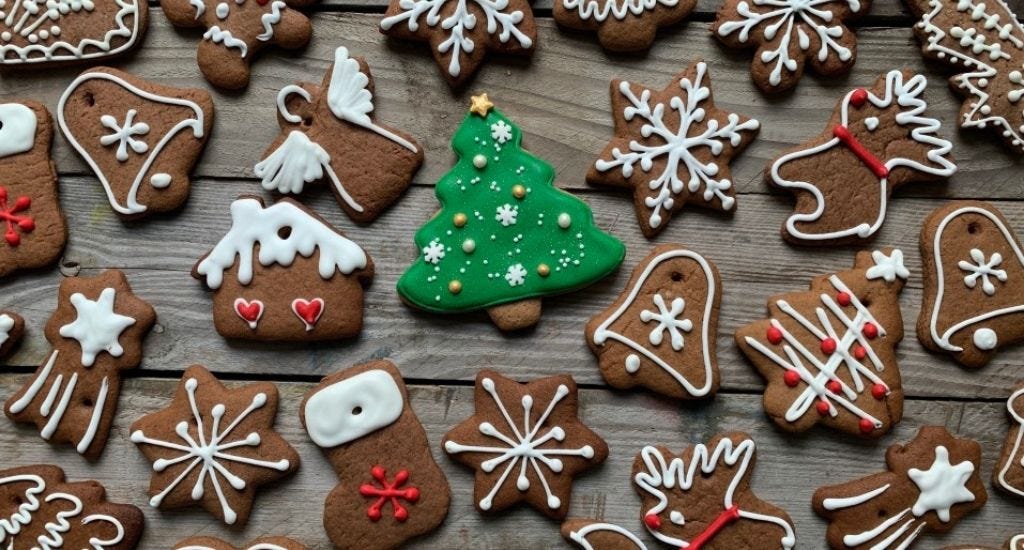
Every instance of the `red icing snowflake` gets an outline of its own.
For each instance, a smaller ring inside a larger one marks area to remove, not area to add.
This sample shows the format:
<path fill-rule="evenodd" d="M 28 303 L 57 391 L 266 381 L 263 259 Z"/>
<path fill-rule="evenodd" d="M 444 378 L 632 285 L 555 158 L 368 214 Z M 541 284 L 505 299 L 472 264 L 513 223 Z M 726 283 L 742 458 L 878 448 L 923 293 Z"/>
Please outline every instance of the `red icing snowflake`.
<path fill-rule="evenodd" d="M 389 500 L 392 505 L 394 519 L 400 522 L 406 521 L 409 515 L 407 509 L 399 502 L 403 500 L 413 504 L 418 501 L 420 495 L 419 488 L 412 486 L 405 488 L 400 488 L 409 480 L 409 471 L 402 469 L 396 475 L 393 483 L 389 483 L 386 476 L 386 470 L 378 465 L 371 468 L 371 475 L 379 486 L 369 483 L 361 485 L 359 491 L 362 496 L 371 498 L 377 497 L 376 501 L 368 508 L 367 515 L 371 521 L 379 521 L 382 516 L 382 509 Z"/>
<path fill-rule="evenodd" d="M 6 224 L 7 229 L 4 235 L 5 240 L 10 246 L 15 247 L 19 245 L 21 241 L 21 237 L 18 232 L 19 228 L 22 233 L 30 233 L 35 227 L 34 221 L 32 217 L 25 215 L 18 215 L 18 213 L 29 209 L 31 205 L 31 199 L 27 196 L 20 196 L 16 198 L 13 205 L 8 206 L 8 193 L 6 187 L 0 186 L 0 217 Z"/>

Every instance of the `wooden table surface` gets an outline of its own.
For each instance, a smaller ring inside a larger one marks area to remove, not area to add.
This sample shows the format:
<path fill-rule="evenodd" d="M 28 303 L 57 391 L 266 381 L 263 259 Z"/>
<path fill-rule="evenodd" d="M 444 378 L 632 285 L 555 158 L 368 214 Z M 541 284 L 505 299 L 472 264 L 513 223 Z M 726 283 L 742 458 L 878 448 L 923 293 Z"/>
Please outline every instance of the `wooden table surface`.
<path fill-rule="evenodd" d="M 986 486 L 1007 429 L 1005 398 L 1024 373 L 1024 346 L 1002 352 L 988 367 L 971 372 L 923 349 L 913 335 L 922 296 L 918 234 L 924 216 L 951 198 L 985 198 L 995 203 L 1018 230 L 1024 229 L 1024 185 L 1019 158 L 986 133 L 958 131 L 955 124 L 960 103 L 947 89 L 943 66 L 922 62 L 906 9 L 896 0 L 878 0 L 871 15 L 858 22 L 858 62 L 849 76 L 826 80 L 807 75 L 792 94 L 770 99 L 757 92 L 748 75 L 749 54 L 725 51 L 707 30 L 720 0 L 702 0 L 689 21 L 662 31 L 647 55 L 623 56 L 604 53 L 592 35 L 559 30 L 550 18 L 551 0 L 537 2 L 539 43 L 531 61 L 490 57 L 470 86 L 455 95 L 441 79 L 425 45 L 386 40 L 376 29 L 387 0 L 325 0 L 313 13 L 314 37 L 307 49 L 293 53 L 269 49 L 254 63 L 252 84 L 242 93 L 213 92 L 217 108 L 214 133 L 196 171 L 191 198 L 180 212 L 126 225 L 114 215 L 93 175 L 60 136 L 53 147 L 71 236 L 60 266 L 0 282 L 0 306 L 18 310 L 29 322 L 27 339 L 0 376 L 3 398 L 13 393 L 50 351 L 41 329 L 54 307 L 60 279 L 114 267 L 125 270 L 136 293 L 156 307 L 159 322 L 146 341 L 143 367 L 129 373 L 105 455 L 92 465 L 69 449 L 45 444 L 31 427 L 1 423 L 0 464 L 58 463 L 72 479 L 95 478 L 105 485 L 111 500 L 139 505 L 146 513 L 145 549 L 170 548 L 178 539 L 197 534 L 218 535 L 236 543 L 265 534 L 292 536 L 314 548 L 329 548 L 321 523 L 323 497 L 337 483 L 334 473 L 298 424 L 300 397 L 324 374 L 372 359 L 387 358 L 397 363 L 409 385 L 412 401 L 452 487 L 452 508 L 442 528 L 412 545 L 425 548 L 564 548 L 556 523 L 527 508 L 483 519 L 472 506 L 472 472 L 446 459 L 438 446 L 443 432 L 472 413 L 472 379 L 485 366 L 522 380 L 568 372 L 581 384 L 581 418 L 609 442 L 610 460 L 575 483 L 570 515 L 603 518 L 640 532 L 639 502 L 628 477 L 633 457 L 642 445 L 660 443 L 679 449 L 730 429 L 751 432 L 760 448 L 753 486 L 760 496 L 785 508 L 795 521 L 799 548 L 824 548 L 825 522 L 813 514 L 809 500 L 816 486 L 846 481 L 881 470 L 886 447 L 909 440 L 922 425 L 940 425 L 981 442 Z M 791 197 L 770 192 L 761 175 L 767 162 L 783 150 L 821 131 L 839 97 L 853 86 L 869 86 L 882 71 L 906 67 L 929 76 L 929 114 L 942 120 L 961 171 L 946 184 L 916 184 L 898 190 L 876 244 L 902 248 L 912 275 L 901 299 L 907 337 L 897 349 L 907 398 L 903 423 L 877 442 L 863 442 L 820 428 L 799 436 L 783 434 L 766 419 L 761 407 L 762 382 L 732 343 L 734 329 L 765 314 L 765 298 L 774 293 L 804 289 L 813 275 L 849 268 L 857 247 L 798 249 L 784 244 L 777 230 L 791 208 Z M 365 330 L 355 341 L 310 346 L 237 344 L 222 340 L 213 329 L 209 295 L 189 273 L 194 261 L 211 247 L 229 225 L 228 204 L 239 194 L 261 192 L 251 169 L 277 132 L 274 101 L 278 89 L 300 79 L 319 83 L 340 44 L 367 58 L 376 81 L 376 111 L 381 120 L 414 134 L 426 148 L 427 161 L 407 195 L 369 228 L 354 226 L 327 192 L 304 195 L 303 200 L 361 244 L 374 258 L 377 276 L 367 293 Z M 555 165 L 558 184 L 590 203 L 599 226 L 627 242 L 627 260 L 618 273 L 581 292 L 545 300 L 543 319 L 533 332 L 502 335 L 482 314 L 447 318 L 414 312 L 400 304 L 393 286 L 416 253 L 411 236 L 437 209 L 431 186 L 455 161 L 447 142 L 467 109 L 469 94 L 484 91 L 525 131 L 524 147 Z M 718 105 L 761 120 L 761 134 L 732 166 L 738 194 L 732 218 L 689 207 L 652 243 L 640 235 L 629 196 L 585 186 L 584 174 L 612 133 L 607 82 L 620 77 L 662 88 L 675 73 L 699 57 L 708 62 Z M 130 422 L 167 404 L 184 367 L 201 362 L 229 383 L 275 380 L 282 392 L 277 427 L 304 459 L 298 474 L 260 492 L 245 529 L 231 531 L 200 509 L 163 513 L 146 505 L 149 465 L 127 439 Z M 657 242 L 682 242 L 716 261 L 724 285 L 718 342 L 722 389 L 712 402 L 687 407 L 642 391 L 622 392 L 608 390 L 583 339 L 584 322 L 615 299 L 634 265 Z M 202 31 L 173 29 L 155 6 L 142 50 L 114 65 L 159 83 L 208 88 L 192 58 Z M 945 536 L 925 535 L 919 549 L 966 542 L 997 546 L 1024 526 L 1024 503 L 990 489 L 989 503 Z M 0 75 L 1 99 L 36 98 L 55 110 L 57 98 L 80 68 Z"/>

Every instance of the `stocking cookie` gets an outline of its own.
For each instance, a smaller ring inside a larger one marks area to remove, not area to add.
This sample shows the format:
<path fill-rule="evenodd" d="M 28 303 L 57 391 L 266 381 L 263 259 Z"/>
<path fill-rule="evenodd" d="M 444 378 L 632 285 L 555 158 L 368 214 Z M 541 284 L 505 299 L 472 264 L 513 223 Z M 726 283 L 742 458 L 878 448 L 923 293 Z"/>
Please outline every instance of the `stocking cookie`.
<path fill-rule="evenodd" d="M 1011 426 L 1005 441 L 1000 459 L 993 473 L 993 482 L 996 487 L 1013 495 L 1024 497 L 1024 382 L 1015 389 L 1007 401 L 1007 411 L 1011 422 Z"/>
<path fill-rule="evenodd" d="M 823 133 L 775 160 L 765 175 L 770 184 L 795 193 L 797 200 L 795 210 L 782 227 L 782 237 L 795 244 L 818 245 L 857 242 L 874 238 L 885 220 L 889 198 L 895 189 L 905 183 L 940 180 L 950 176 L 957 170 L 949 155 L 953 144 L 938 136 L 940 121 L 924 115 L 928 107 L 922 96 L 927 84 L 926 77 L 908 72 L 891 71 L 878 79 L 873 90 L 857 88 L 844 95 Z"/>
<path fill-rule="evenodd" d="M 1024 253 L 1018 238 L 1003 215 L 993 205 L 978 201 L 956 201 L 934 211 L 924 222 L 920 240 L 924 278 L 924 295 L 917 327 L 918 338 L 926 348 L 951 355 L 958 362 L 969 367 L 981 367 L 990 360 L 998 349 L 1024 340 Z"/>
<path fill-rule="evenodd" d="M 388 8 L 380 24 L 381 32 L 392 37 L 429 43 L 434 58 L 443 76 L 452 87 L 458 87 L 468 81 L 482 63 L 487 50 L 502 54 L 531 55 L 537 32 L 530 2 L 526 0 L 504 0 L 500 2 L 485 0 L 389 0 Z"/>
<path fill-rule="evenodd" d="M 216 538 L 203 536 L 190 538 L 179 542 L 173 550 L 307 550 L 305 545 L 285 537 L 263 537 L 252 541 L 239 547 L 234 546 Z"/>
<path fill-rule="evenodd" d="M 887 471 L 843 484 L 819 488 L 813 495 L 814 511 L 828 520 L 827 541 L 832 549 L 887 549 L 908 548 L 921 535 L 928 532 L 947 533 L 966 515 L 982 507 L 987 500 L 987 494 L 980 476 L 981 447 L 975 441 L 955 438 L 942 426 L 928 426 L 920 429 L 915 439 L 906 445 L 892 445 L 886 452 Z"/>
<path fill-rule="evenodd" d="M 133 293 L 124 274 L 117 270 L 109 270 L 96 277 L 66 277 L 60 284 L 56 310 L 46 324 L 44 334 L 54 349 L 29 381 L 5 403 L 5 415 L 16 422 L 35 424 L 42 438 L 56 444 L 68 443 L 89 460 L 97 459 L 104 448 L 117 406 L 120 387 L 120 371 L 138 367 L 142 359 L 142 340 L 156 322 L 156 313 L 152 307 Z"/>
<path fill-rule="evenodd" d="M 613 80 L 611 84 L 612 105 L 616 133 L 587 174 L 587 183 L 633 188 L 635 210 L 643 233 L 651 239 L 666 228 L 673 214 L 690 203 L 722 211 L 731 211 L 735 205 L 735 195 L 728 164 L 755 136 L 759 128 L 758 121 L 717 108 L 712 97 L 706 63 L 698 62 L 679 74 L 666 89 L 656 91 L 621 80 Z"/>
<path fill-rule="evenodd" d="M 568 519 L 561 525 L 561 533 L 564 538 L 575 546 L 583 550 L 647 550 L 647 547 L 641 539 L 628 530 L 618 525 L 589 519 Z"/>
<path fill-rule="evenodd" d="M 716 266 L 701 255 L 675 244 L 665 244 L 657 247 L 637 265 L 622 294 L 609 308 L 589 321 L 586 328 L 587 343 L 598 358 L 603 377 L 612 387 L 624 389 L 640 385 L 662 394 L 681 399 L 711 397 L 717 392 L 719 380 L 716 351 L 717 325 L 722 285 Z"/>
<path fill-rule="evenodd" d="M 24 333 L 24 319 L 19 315 L 11 311 L 0 311 L 0 359 L 3 359 L 10 355 L 20 343 Z"/>
<path fill-rule="evenodd" d="M 898 299 L 909 273 L 903 264 L 903 253 L 896 248 L 857 253 L 854 269 L 814 278 L 808 291 L 783 294 L 770 298 L 768 304 L 769 317 L 742 327 L 735 334 L 736 343 L 768 383 L 763 397 L 765 410 L 775 423 L 787 431 L 804 431 L 819 423 L 845 432 L 872 437 L 882 436 L 903 418 L 903 393 L 894 348 L 903 338 L 903 326 Z"/>
<path fill-rule="evenodd" d="M 751 67 L 751 76 L 757 86 L 765 93 L 779 93 L 795 87 L 801 77 L 808 61 L 812 70 L 822 76 L 837 76 L 849 72 L 856 59 L 856 35 L 843 23 L 870 12 L 871 0 L 726 0 L 718 12 L 711 32 L 726 46 L 736 49 L 757 48 Z"/>
<path fill-rule="evenodd" d="M 423 151 L 411 136 L 401 131 L 379 125 L 372 117 L 374 85 L 364 58 L 350 58 L 346 47 L 336 49 L 334 65 L 319 86 L 309 83 L 285 86 L 278 94 L 279 123 L 282 131 L 253 171 L 264 189 L 284 193 L 300 194 L 308 183 L 329 183 L 341 208 L 356 222 L 370 222 L 400 197 L 423 162 Z"/>
<path fill-rule="evenodd" d="M 485 513 L 496 513 L 523 501 L 549 517 L 562 520 L 568 511 L 573 478 L 604 462 L 608 453 L 607 443 L 578 420 L 577 386 L 570 375 L 558 375 L 520 384 L 491 370 L 483 370 L 476 377 L 475 414 L 445 434 L 442 447 L 452 459 L 476 470 L 474 501 L 478 510 Z"/>
<path fill-rule="evenodd" d="M 792 549 L 796 542 L 792 521 L 786 512 L 756 497 L 748 484 L 755 460 L 755 443 L 747 434 L 736 432 L 715 437 L 706 446 L 701 444 L 688 448 L 680 455 L 675 455 L 665 447 L 645 446 L 634 460 L 633 479 L 642 500 L 642 520 L 650 534 L 663 543 L 679 548 L 741 548 L 753 540 L 760 541 L 758 548 L 773 548 Z"/>
<path fill-rule="evenodd" d="M 187 199 L 190 187 L 189 174 L 201 154 L 212 127 L 214 108 L 210 95 L 205 90 L 176 88 L 152 83 L 115 69 L 101 67 L 83 73 L 71 83 L 59 100 L 57 116 L 61 131 L 99 179 L 112 207 L 119 216 L 131 219 L 178 208 Z"/>
<path fill-rule="evenodd" d="M 610 51 L 623 52 L 641 51 L 650 48 L 654 41 L 658 28 L 672 25 L 687 17 L 693 10 L 697 4 L 696 0 L 559 0 L 554 3 L 554 19 L 559 25 L 578 30 L 595 31 L 602 46 Z"/>
<path fill-rule="evenodd" d="M 272 427 L 277 410 L 278 396 L 277 387 L 270 383 L 255 383 L 236 389 L 227 389 L 204 367 L 195 364 L 186 370 L 173 400 L 166 408 L 138 419 L 130 427 L 130 439 L 153 465 L 149 493 L 151 506 L 166 509 L 182 508 L 198 504 L 227 525 L 245 525 L 259 487 L 291 475 L 299 466 L 299 455 Z"/>
<path fill-rule="evenodd" d="M 340 549 L 371 549 L 384 550 L 401 547 L 410 539 L 434 530 L 443 522 L 448 512 L 450 497 L 447 479 L 434 460 L 422 425 L 409 404 L 408 394 L 398 369 L 390 362 L 381 360 L 353 367 L 324 378 L 320 384 L 307 393 L 300 408 L 302 423 L 314 443 L 323 449 L 340 481 L 325 500 L 324 525 L 333 544 Z"/>
<path fill-rule="evenodd" d="M 311 341 L 348 338 L 358 335 L 362 328 L 363 288 L 373 277 L 373 262 L 363 250 L 320 217 L 295 201 L 286 198 L 266 208 L 261 197 L 242 196 L 231 204 L 231 228 L 212 250 L 195 264 L 192 275 L 213 291 L 214 324 L 218 332 L 226 338 L 273 341 Z"/>
<path fill-rule="evenodd" d="M 135 548 L 142 534 L 144 518 L 140 509 L 128 504 L 117 504 L 106 501 L 104 487 L 95 481 L 66 482 L 63 469 L 50 465 L 34 465 L 0 470 L 0 545 L 10 550 L 21 549 L 67 550 L 85 548 L 119 550 L 130 550 Z"/>
<path fill-rule="evenodd" d="M 67 225 L 59 204 L 57 172 L 50 155 L 53 135 L 53 128 L 49 111 L 40 103 L 33 101 L 0 103 L 0 229 L 3 233 L 3 240 L 0 244 L 0 277 L 22 270 L 47 266 L 59 258 L 67 241 Z"/>
<path fill-rule="evenodd" d="M 224 89 L 240 89 L 246 87 L 250 78 L 250 65 L 256 54 L 266 46 L 275 45 L 288 49 L 296 49 L 305 46 L 311 37 L 312 29 L 309 19 L 295 8 L 311 5 L 315 0 L 160 0 L 161 7 L 172 24 L 179 27 L 206 29 L 197 51 L 197 59 L 200 70 L 211 84 Z"/>

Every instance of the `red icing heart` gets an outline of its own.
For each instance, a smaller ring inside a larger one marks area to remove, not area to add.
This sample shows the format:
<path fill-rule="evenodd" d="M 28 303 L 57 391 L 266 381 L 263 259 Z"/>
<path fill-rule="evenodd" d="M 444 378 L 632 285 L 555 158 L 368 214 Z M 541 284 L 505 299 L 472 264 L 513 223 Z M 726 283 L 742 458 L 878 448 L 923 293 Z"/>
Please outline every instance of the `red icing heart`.
<path fill-rule="evenodd" d="M 264 305 L 261 301 L 257 300 L 248 301 L 242 298 L 237 298 L 234 303 L 234 307 L 237 315 L 249 324 L 250 328 L 255 329 L 258 321 L 262 315 L 264 310 Z"/>
<path fill-rule="evenodd" d="M 311 331 L 323 313 L 325 306 L 324 300 L 320 298 L 315 298 L 308 300 L 298 298 L 292 301 L 292 311 L 304 322 L 307 331 Z"/>

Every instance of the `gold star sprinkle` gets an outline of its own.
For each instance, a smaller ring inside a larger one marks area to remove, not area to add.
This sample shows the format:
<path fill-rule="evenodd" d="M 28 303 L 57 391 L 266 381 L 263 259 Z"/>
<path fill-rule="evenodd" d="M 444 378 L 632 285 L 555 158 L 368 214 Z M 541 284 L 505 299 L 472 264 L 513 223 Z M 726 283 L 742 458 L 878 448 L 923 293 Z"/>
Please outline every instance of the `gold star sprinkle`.
<path fill-rule="evenodd" d="M 494 105 L 489 99 L 487 94 L 483 92 L 483 94 L 471 97 L 471 103 L 470 112 L 478 115 L 482 117 L 486 117 L 489 111 Z"/>

